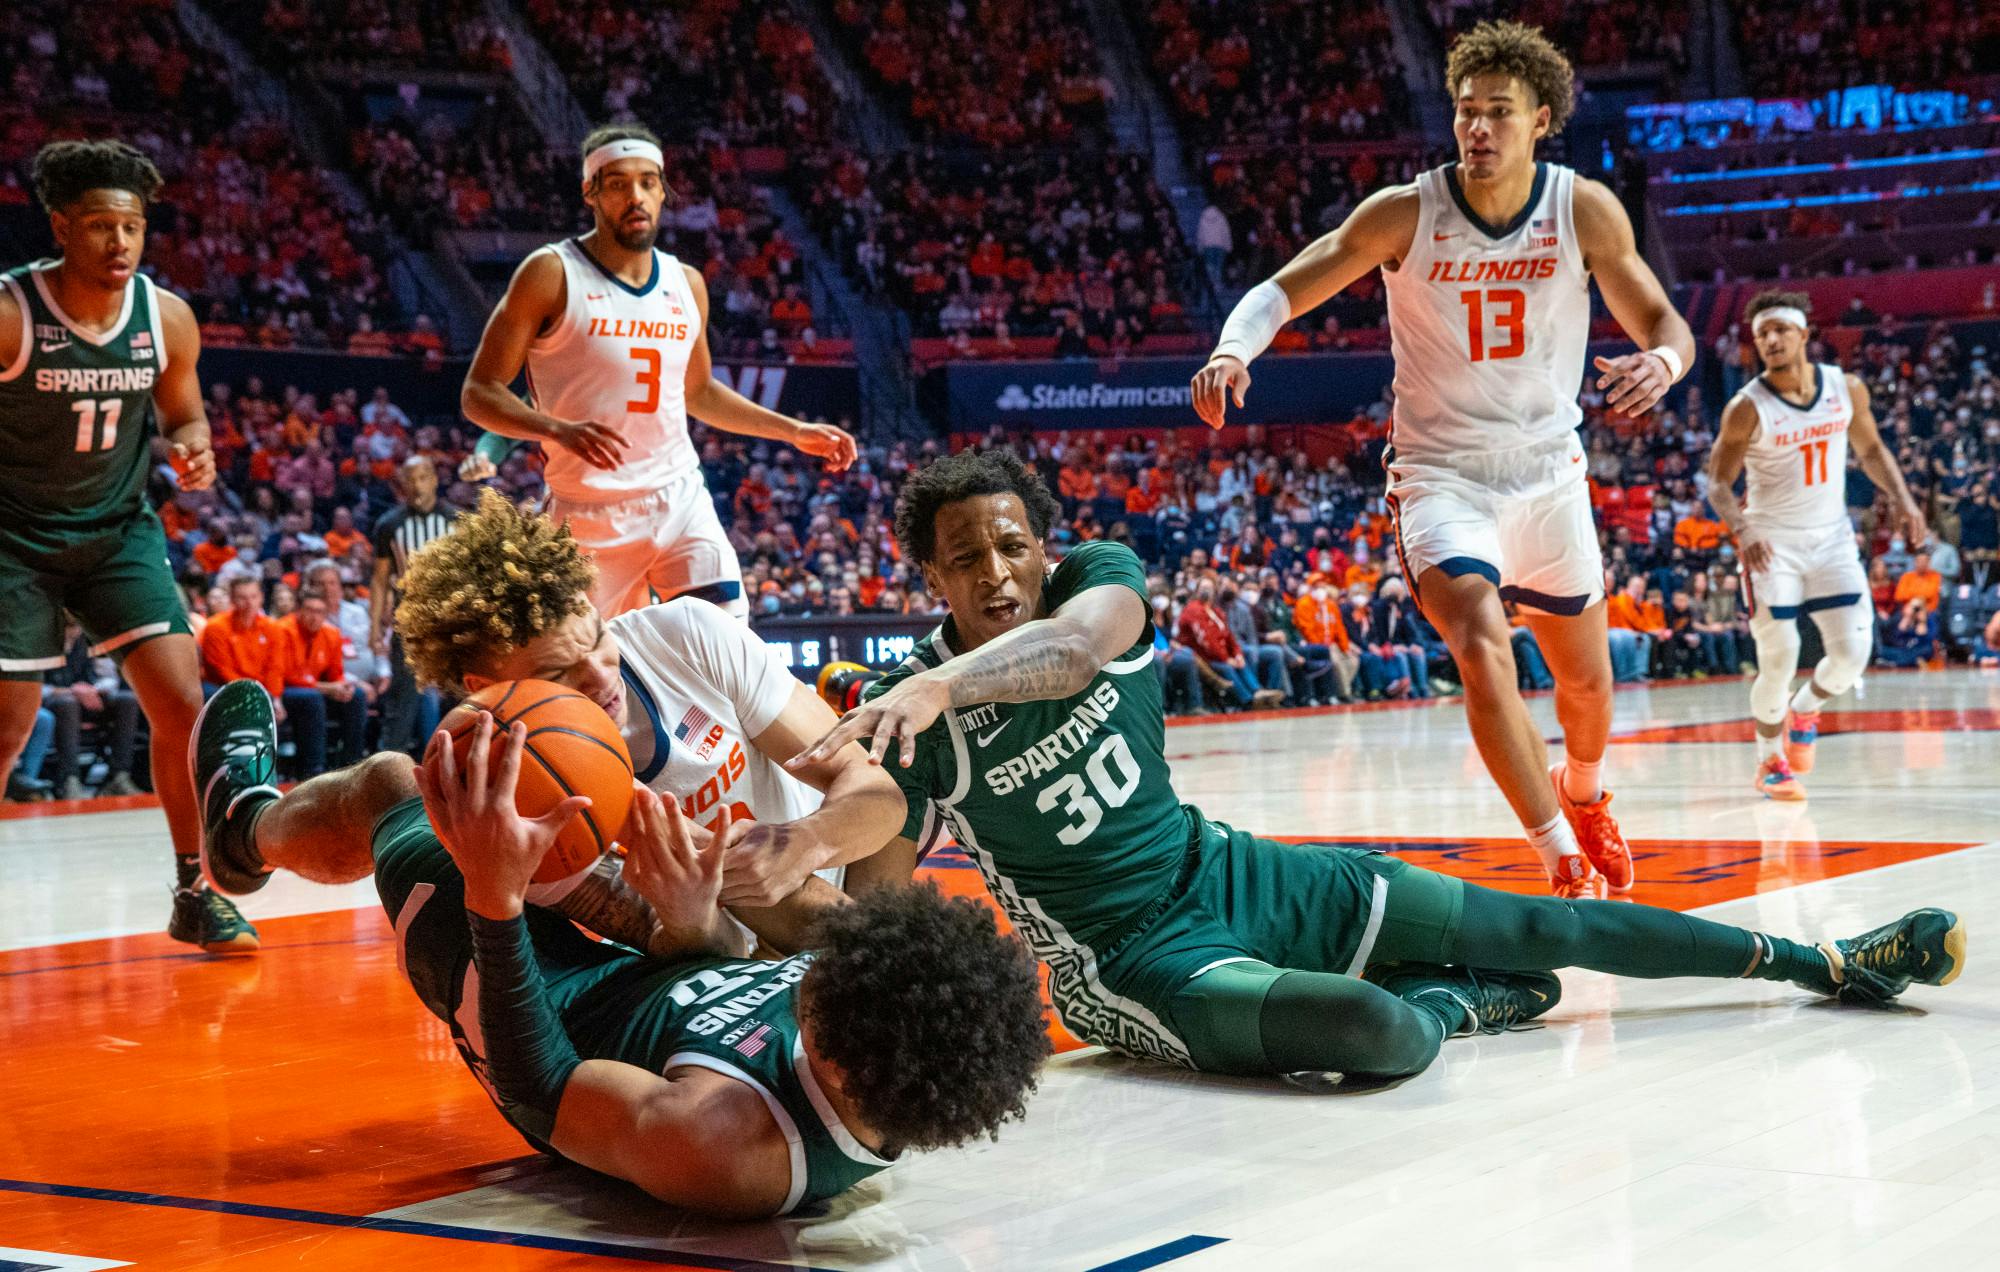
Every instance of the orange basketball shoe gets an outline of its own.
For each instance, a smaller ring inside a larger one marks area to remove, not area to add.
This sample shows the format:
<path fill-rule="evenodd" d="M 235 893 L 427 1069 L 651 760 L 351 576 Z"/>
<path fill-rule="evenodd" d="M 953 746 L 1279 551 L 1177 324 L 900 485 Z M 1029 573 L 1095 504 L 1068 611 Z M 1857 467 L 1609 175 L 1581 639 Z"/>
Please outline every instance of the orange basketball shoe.
<path fill-rule="evenodd" d="M 1634 880 L 1634 869 L 1629 847 L 1609 809 L 1611 798 L 1610 792 L 1602 792 L 1597 800 L 1588 804 L 1577 803 L 1567 795 L 1563 780 L 1564 764 L 1551 766 L 1550 775 L 1562 812 L 1570 824 L 1583 854 L 1602 877 L 1611 892 L 1622 894 L 1630 891 Z"/>
<path fill-rule="evenodd" d="M 1551 879 L 1552 894 L 1559 899 L 1603 899 L 1603 883 L 1581 854 L 1566 854 L 1559 857 L 1555 873 Z"/>
<path fill-rule="evenodd" d="M 1804 801 L 1807 796 L 1802 784 L 1798 782 L 1791 766 L 1782 755 L 1766 756 L 1760 764 L 1754 786 L 1760 794 L 1769 799 L 1783 801 Z"/>
<path fill-rule="evenodd" d="M 1814 765 L 1816 742 L 1820 721 L 1819 712 L 1809 714 L 1791 713 L 1785 746 L 1785 756 L 1793 773 L 1797 775 L 1810 774 Z"/>

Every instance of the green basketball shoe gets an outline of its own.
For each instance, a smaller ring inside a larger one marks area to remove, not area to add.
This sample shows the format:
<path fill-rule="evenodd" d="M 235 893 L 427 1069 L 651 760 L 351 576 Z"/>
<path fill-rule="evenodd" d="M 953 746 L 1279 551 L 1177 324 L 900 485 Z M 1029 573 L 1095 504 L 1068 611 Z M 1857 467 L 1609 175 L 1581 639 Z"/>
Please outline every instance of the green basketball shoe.
<path fill-rule="evenodd" d="M 260 940 L 257 931 L 227 898 L 207 887 L 176 889 L 168 934 L 174 940 L 196 945 L 211 954 L 249 954 L 258 951 Z"/>
<path fill-rule="evenodd" d="M 1874 1005 L 1889 1002 L 1914 983 L 1942 986 L 1951 983 L 1962 971 L 1966 956 L 1967 937 L 1964 923 L 1952 912 L 1937 908 L 1923 908 L 1855 938 L 1821 943 L 1838 986 L 1834 994 L 1842 1001 Z"/>
<path fill-rule="evenodd" d="M 202 873 L 212 889 L 232 895 L 246 895 L 263 888 L 272 873 L 257 854 L 252 831 L 257 813 L 280 795 L 275 786 L 277 741 L 275 713 L 268 695 L 258 681 L 240 680 L 223 685 L 204 706 L 196 722 L 190 746 L 189 767 L 201 822 L 200 858 Z"/>
<path fill-rule="evenodd" d="M 1404 962 L 1385 969 L 1371 970 L 1368 979 L 1407 1001 L 1436 994 L 1447 998 L 1463 1009 L 1467 1020 L 1457 1033 L 1500 1033 L 1524 1024 L 1549 1011 L 1561 1000 L 1561 982 L 1555 975 L 1543 972 L 1506 972 Z"/>

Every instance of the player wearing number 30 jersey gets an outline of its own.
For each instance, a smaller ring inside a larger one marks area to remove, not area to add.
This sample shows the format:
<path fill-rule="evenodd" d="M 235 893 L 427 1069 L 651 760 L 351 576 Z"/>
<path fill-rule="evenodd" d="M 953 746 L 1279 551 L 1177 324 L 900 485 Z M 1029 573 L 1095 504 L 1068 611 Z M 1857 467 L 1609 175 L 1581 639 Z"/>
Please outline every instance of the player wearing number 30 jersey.
<path fill-rule="evenodd" d="M 1808 356 L 1810 299 L 1803 294 L 1773 290 L 1754 296 L 1744 312 L 1764 371 L 1726 406 L 1710 464 L 1710 501 L 1737 538 L 1759 668 L 1750 693 L 1759 749 L 1755 788 L 1768 799 L 1799 800 L 1806 794 L 1796 778 L 1812 769 L 1820 708 L 1854 686 L 1872 653 L 1873 607 L 1846 506 L 1846 467 L 1850 451 L 1870 477 L 1890 495 L 1917 546 L 1928 536 L 1925 522 L 1877 429 L 1865 383 L 1832 364 L 1815 364 Z M 1797 619 L 1808 616 L 1821 632 L 1825 655 L 1796 694 L 1790 689 L 1801 647 Z M 1739 473 L 1747 478 L 1740 503 L 1733 490 Z"/>
<path fill-rule="evenodd" d="M 584 143 L 583 194 L 596 220 L 593 232 L 540 249 L 523 262 L 488 325 L 461 395 L 465 414 L 495 435 L 545 443 L 551 515 L 567 522 L 598 568 L 591 600 L 606 618 L 645 605 L 651 597 L 699 596 L 747 618 L 737 557 L 717 517 L 687 430 L 690 413 L 726 431 L 784 441 L 842 470 L 856 456 L 853 438 L 838 428 L 791 419 L 752 403 L 714 377 L 705 332 L 709 301 L 703 275 L 653 246 L 665 197 L 664 155 L 654 135 L 632 124 L 597 129 Z M 531 396 L 525 404 L 508 387 L 525 366 Z"/>
<path fill-rule="evenodd" d="M 1636 416 L 1657 405 L 1695 356 L 1692 335 L 1637 250 L 1628 216 L 1609 189 L 1534 157 L 1536 142 L 1561 130 L 1573 107 L 1573 74 L 1567 61 L 1538 31 L 1514 22 L 1488 22 L 1459 37 L 1449 56 L 1445 79 L 1454 99 L 1459 160 L 1369 197 L 1341 224 L 1239 302 L 1192 390 L 1196 413 L 1219 428 L 1230 401 L 1244 406 L 1251 362 L 1288 323 L 1378 267 L 1386 283 L 1395 372 L 1386 500 L 1395 528 L 1396 562 L 1425 618 L 1437 627 L 1461 671 L 1472 739 L 1562 897 L 1593 895 L 1601 885 L 1624 892 L 1633 882 L 1631 857 L 1599 777 L 1611 723 L 1612 687 L 1599 550 L 1588 497 L 1577 399 L 1590 323 L 1589 280 L 1595 276 L 1609 310 L 1642 351 L 1595 362 L 1609 409 Z M 1553 674 L 1566 760 L 1551 770 L 1542 734 L 1518 692 L 1505 601 L 1519 605 Z"/>

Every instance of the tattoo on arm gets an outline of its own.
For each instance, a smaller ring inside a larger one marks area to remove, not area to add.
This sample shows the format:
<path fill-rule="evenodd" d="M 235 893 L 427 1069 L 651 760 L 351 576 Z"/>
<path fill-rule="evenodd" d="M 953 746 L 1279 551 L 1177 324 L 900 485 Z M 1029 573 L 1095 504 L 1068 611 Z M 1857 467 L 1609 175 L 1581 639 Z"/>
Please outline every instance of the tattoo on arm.
<path fill-rule="evenodd" d="M 1079 659 L 1079 647 L 1066 633 L 1044 623 L 1032 624 L 948 663 L 951 705 L 957 707 L 993 702 L 1028 702 L 1066 697 L 1078 689 L 1080 671 L 1085 682 L 1097 671 L 1085 649 Z"/>

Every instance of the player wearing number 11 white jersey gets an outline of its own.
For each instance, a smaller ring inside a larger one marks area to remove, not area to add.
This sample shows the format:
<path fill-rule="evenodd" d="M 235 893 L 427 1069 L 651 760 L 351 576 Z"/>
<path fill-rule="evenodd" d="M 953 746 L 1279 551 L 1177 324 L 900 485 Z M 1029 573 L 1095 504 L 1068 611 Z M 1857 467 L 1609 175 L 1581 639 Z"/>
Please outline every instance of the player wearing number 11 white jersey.
<path fill-rule="evenodd" d="M 583 196 L 596 221 L 591 233 L 542 248 L 524 260 L 491 318 L 461 394 L 465 415 L 494 434 L 545 443 L 551 516 L 566 522 L 599 571 L 591 601 L 606 617 L 679 595 L 697 596 L 747 618 L 737 558 L 716 514 L 687 431 L 690 413 L 726 431 L 784 441 L 842 470 L 855 459 L 854 438 L 838 428 L 791 419 L 750 402 L 713 376 L 705 331 L 709 300 L 702 274 L 653 246 L 666 191 L 659 139 L 635 124 L 598 128 L 583 144 Z M 508 387 L 525 366 L 531 398 L 525 403 Z"/>
<path fill-rule="evenodd" d="M 1396 395 L 1387 465 L 1398 563 L 1425 618 L 1438 628 L 1462 673 L 1469 724 L 1478 750 L 1548 870 L 1557 895 L 1580 898 L 1599 890 L 1592 867 L 1614 891 L 1631 887 L 1631 858 L 1598 776 L 1610 728 L 1612 688 L 1599 554 L 1577 429 L 1593 275 L 1612 314 L 1643 352 L 1596 360 L 1597 386 L 1612 411 L 1637 415 L 1653 408 L 1695 356 L 1692 335 L 1636 249 L 1630 221 L 1611 191 L 1560 166 L 1535 161 L 1535 143 L 1561 130 L 1573 107 L 1573 74 L 1567 61 L 1538 31 L 1515 22 L 1488 22 L 1457 39 L 1444 77 L 1454 100 L 1458 161 L 1368 197 L 1340 227 L 1314 243 L 1237 306 L 1192 390 L 1197 414 L 1220 427 L 1231 393 L 1244 406 L 1251 362 L 1283 327 L 1377 267 L 1387 285 Z M 1519 693 L 1504 600 L 1519 604 L 1554 676 L 1566 761 L 1551 771 L 1542 737 Z"/>
<path fill-rule="evenodd" d="M 1760 761 L 1754 785 L 1767 799 L 1800 800 L 1806 795 L 1796 776 L 1812 769 L 1820 708 L 1854 686 L 1872 652 L 1873 605 L 1846 508 L 1846 467 L 1850 450 L 1871 479 L 1891 494 L 1916 546 L 1928 536 L 1925 523 L 1878 431 L 1866 385 L 1834 364 L 1813 363 L 1808 355 L 1810 299 L 1803 294 L 1773 290 L 1754 296 L 1744 312 L 1764 371 L 1726 405 L 1710 465 L 1710 501 L 1737 539 L 1759 668 L 1750 693 Z M 1808 615 L 1820 631 L 1825 655 L 1795 694 L 1790 690 L 1801 647 L 1797 619 Z M 1746 476 L 1746 495 L 1739 501 L 1733 488 L 1739 474 Z"/>

